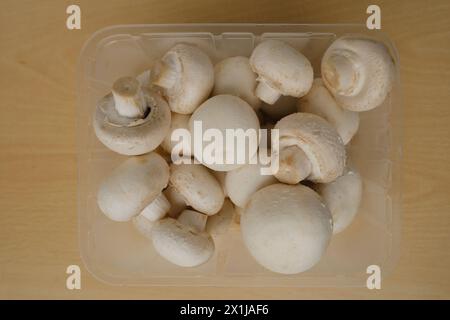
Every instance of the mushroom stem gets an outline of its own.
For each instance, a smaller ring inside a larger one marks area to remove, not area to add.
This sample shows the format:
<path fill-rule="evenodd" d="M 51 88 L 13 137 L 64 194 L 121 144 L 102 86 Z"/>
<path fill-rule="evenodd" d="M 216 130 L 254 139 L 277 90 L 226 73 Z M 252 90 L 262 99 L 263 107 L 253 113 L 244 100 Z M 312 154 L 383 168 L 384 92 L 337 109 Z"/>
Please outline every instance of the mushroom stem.
<path fill-rule="evenodd" d="M 115 81 L 112 88 L 112 92 L 115 104 L 115 108 L 120 115 L 126 117 L 134 119 L 143 118 L 145 114 L 147 108 L 145 96 L 140 84 L 139 81 L 134 78 L 130 77 L 123 77 Z"/>
<path fill-rule="evenodd" d="M 158 220 L 162 218 L 169 211 L 171 206 L 169 202 L 162 192 L 160 193 L 150 204 L 145 207 L 141 213 L 141 215 L 148 219 L 148 220 L 153 222 Z"/>
<path fill-rule="evenodd" d="M 207 219 L 207 215 L 201 213 L 193 210 L 189 210 L 187 209 L 182 212 L 178 218 L 178 221 L 182 224 L 191 228 L 195 231 L 197 232 L 201 232 L 205 230 Z"/>
<path fill-rule="evenodd" d="M 289 184 L 297 184 L 301 181 L 307 178 L 310 174 L 312 169 L 310 161 L 307 156 L 302 149 L 296 146 L 290 146 L 285 148 L 280 151 L 279 167 L 278 171 L 274 174 L 277 179 L 281 182 Z"/>
<path fill-rule="evenodd" d="M 170 89 L 175 85 L 178 75 L 176 69 L 169 63 L 162 61 L 156 63 L 152 72 L 155 75 L 152 75 L 152 84 L 156 85 L 165 89 Z"/>
<path fill-rule="evenodd" d="M 335 54 L 326 59 L 323 64 L 323 75 L 324 81 L 337 91 L 335 93 L 349 95 L 357 94 L 360 89 L 359 83 L 360 77 L 359 67 L 353 54 L 350 52 L 340 52 L 340 55 Z"/>
<path fill-rule="evenodd" d="M 280 92 L 275 89 L 271 87 L 264 81 L 260 80 L 257 86 L 255 91 L 255 95 L 260 99 L 268 104 L 272 105 L 273 104 L 280 98 L 281 94 Z"/>
<path fill-rule="evenodd" d="M 171 205 L 169 210 L 167 213 L 168 216 L 172 218 L 176 219 L 179 215 L 186 207 L 186 202 L 182 195 L 172 186 L 170 184 L 163 192 L 166 197 L 169 201 Z"/>

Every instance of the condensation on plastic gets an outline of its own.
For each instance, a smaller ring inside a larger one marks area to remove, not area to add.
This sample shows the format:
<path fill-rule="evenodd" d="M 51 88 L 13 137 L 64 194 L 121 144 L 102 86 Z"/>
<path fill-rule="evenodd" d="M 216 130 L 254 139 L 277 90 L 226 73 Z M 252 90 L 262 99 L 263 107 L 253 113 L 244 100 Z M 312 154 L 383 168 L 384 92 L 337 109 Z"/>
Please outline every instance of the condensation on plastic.
<path fill-rule="evenodd" d="M 193 286 L 328 287 L 365 286 L 368 275 L 366 271 L 369 265 L 380 265 L 382 277 L 390 273 L 396 263 L 399 251 L 401 197 L 400 174 L 401 142 L 400 138 L 401 116 L 399 65 L 397 53 L 391 42 L 381 32 L 368 30 L 362 25 L 225 24 L 189 24 L 185 25 L 127 25 L 110 27 L 96 32 L 86 43 L 80 56 L 78 70 L 78 204 L 80 249 L 83 260 L 88 270 L 97 278 L 107 283 L 117 285 Z M 320 61 L 324 52 L 334 39 L 348 33 L 366 34 L 383 42 L 389 48 L 396 65 L 396 81 L 392 91 L 381 107 L 360 114 L 361 119 L 359 131 L 350 144 L 349 151 L 352 161 L 360 171 L 364 181 L 363 200 L 358 214 L 351 226 L 343 232 L 334 236 L 326 253 L 318 264 L 306 272 L 295 275 L 281 275 L 270 272 L 257 264 L 244 247 L 238 225 L 232 224 L 225 237 L 216 243 L 216 253 L 207 263 L 195 268 L 182 268 L 169 263 L 156 253 L 147 239 L 143 237 L 133 228 L 132 223 L 120 223 L 109 220 L 100 211 L 96 203 L 96 193 L 100 182 L 116 166 L 126 158 L 109 150 L 98 141 L 92 128 L 92 117 L 97 101 L 110 91 L 113 81 L 119 77 L 129 75 L 135 76 L 149 67 L 173 45 L 180 42 L 196 44 L 208 54 L 214 63 L 226 57 L 240 55 L 249 56 L 257 43 L 268 38 L 281 39 L 289 43 L 312 61 L 316 77 L 320 75 Z"/>

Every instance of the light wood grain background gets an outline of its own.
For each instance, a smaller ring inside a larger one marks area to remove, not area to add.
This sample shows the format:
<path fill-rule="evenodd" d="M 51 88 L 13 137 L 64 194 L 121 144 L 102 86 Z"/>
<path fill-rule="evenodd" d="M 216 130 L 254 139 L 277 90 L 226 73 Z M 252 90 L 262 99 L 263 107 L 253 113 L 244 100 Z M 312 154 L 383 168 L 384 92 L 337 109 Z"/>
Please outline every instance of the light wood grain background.
<path fill-rule="evenodd" d="M 310 1 L 225 0 L 221 1 L 194 0 L 124 1 L 23 1 L 13 0 L 0 3 L 0 272 L 0 298 L 138 298 L 153 299 L 186 298 L 255 299 L 276 298 L 298 299 L 306 298 L 450 298 L 450 5 L 450 1 L 352 1 L 348 0 Z M 404 100 L 404 117 L 403 206 L 401 255 L 399 263 L 393 274 L 383 281 L 382 290 L 376 292 L 363 289 L 234 288 L 151 288 L 111 287 L 96 280 L 82 266 L 82 290 L 70 291 L 65 288 L 66 268 L 69 264 L 81 264 L 77 240 L 75 117 L 76 113 L 75 76 L 77 58 L 84 41 L 95 31 L 109 25 L 139 23 L 247 22 L 288 23 L 332 23 L 365 22 L 368 3 L 381 5 L 382 11 L 382 26 L 399 50 Z M 65 28 L 66 7 L 73 3 L 80 5 L 82 12 L 82 30 L 70 31 Z"/>

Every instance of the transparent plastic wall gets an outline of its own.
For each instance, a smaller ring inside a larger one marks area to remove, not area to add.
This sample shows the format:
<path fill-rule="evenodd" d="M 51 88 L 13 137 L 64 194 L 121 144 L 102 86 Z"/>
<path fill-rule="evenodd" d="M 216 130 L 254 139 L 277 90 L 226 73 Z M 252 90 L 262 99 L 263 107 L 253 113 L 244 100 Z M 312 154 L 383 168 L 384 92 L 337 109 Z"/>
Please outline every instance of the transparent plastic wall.
<path fill-rule="evenodd" d="M 400 227 L 400 164 L 401 148 L 400 139 L 401 117 L 400 84 L 397 52 L 392 44 L 382 33 L 371 31 L 360 25 L 288 25 L 244 24 L 210 24 L 204 25 L 136 25 L 116 26 L 101 30 L 93 35 L 86 43 L 81 54 L 78 67 L 78 95 L 79 101 L 78 120 L 78 201 L 80 248 L 85 265 L 94 276 L 110 284 L 123 285 L 166 285 L 175 286 L 188 285 L 227 286 L 325 286 L 329 287 L 350 286 L 365 286 L 367 277 L 366 270 L 369 265 L 380 265 L 383 277 L 393 269 L 398 255 Z M 364 186 L 363 197 L 359 212 L 351 226 L 343 232 L 333 237 L 325 255 L 317 265 L 306 272 L 295 275 L 279 275 L 266 270 L 257 264 L 244 247 L 238 224 L 231 225 L 224 241 L 217 244 L 215 255 L 205 264 L 195 268 L 182 268 L 169 263 L 157 254 L 148 240 L 135 231 L 131 223 L 120 223 L 109 220 L 100 212 L 96 202 L 97 189 L 101 180 L 126 158 L 109 150 L 98 141 L 92 128 L 92 116 L 98 100 L 109 92 L 114 80 L 121 76 L 136 75 L 147 69 L 173 45 L 180 42 L 196 44 L 208 54 L 214 63 L 224 58 L 238 55 L 249 56 L 256 44 L 266 38 L 282 39 L 304 54 L 312 63 L 316 77 L 320 77 L 320 61 L 323 54 L 332 41 L 341 35 L 348 33 L 368 34 L 385 43 L 395 60 L 397 75 L 393 90 L 384 103 L 376 109 L 360 114 L 360 129 L 349 146 L 350 158 L 362 174 Z"/>

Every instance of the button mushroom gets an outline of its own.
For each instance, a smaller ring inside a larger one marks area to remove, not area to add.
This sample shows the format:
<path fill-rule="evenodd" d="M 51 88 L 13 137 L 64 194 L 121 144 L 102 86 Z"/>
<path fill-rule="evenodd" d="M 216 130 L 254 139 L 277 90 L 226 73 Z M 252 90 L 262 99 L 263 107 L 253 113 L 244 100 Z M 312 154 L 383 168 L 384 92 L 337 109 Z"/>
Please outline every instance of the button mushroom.
<path fill-rule="evenodd" d="M 130 77 L 124 77 L 117 80 L 113 85 L 112 92 L 101 99 L 97 106 L 93 122 L 94 128 L 96 135 L 101 142 L 110 149 L 118 153 L 126 155 L 138 155 L 147 153 L 157 148 L 167 134 L 170 124 L 170 110 L 166 102 L 156 93 L 142 87 L 137 79 Z"/>
<path fill-rule="evenodd" d="M 237 96 L 245 101 L 256 110 L 258 109 L 261 103 L 258 97 L 255 96 L 255 90 L 257 82 L 257 75 L 252 70 L 249 63 L 249 58 L 241 56 L 226 58 L 214 66 L 215 76 L 215 82 L 213 91 L 213 95 L 228 94 Z"/>
<path fill-rule="evenodd" d="M 259 83 L 256 89 L 256 96 L 268 104 L 274 104 L 282 94 L 295 97 L 300 97 L 306 94 L 311 87 L 313 80 L 313 68 L 307 58 L 295 49 L 283 41 L 275 40 L 265 40 L 258 45 L 254 50 L 250 58 L 250 64 L 254 72 L 258 74 L 258 79 Z"/>
<path fill-rule="evenodd" d="M 203 164 L 213 170 L 218 171 L 227 171 L 232 170 L 248 162 L 248 159 L 254 156 L 257 151 L 258 145 L 258 135 L 260 127 L 258 118 L 255 112 L 248 103 L 238 97 L 230 95 L 219 95 L 211 98 L 204 102 L 192 115 L 190 119 L 190 127 L 191 135 L 196 139 L 200 138 L 201 141 L 203 133 L 210 129 L 219 130 L 224 139 L 221 150 L 215 150 L 217 158 L 221 160 L 223 164 L 207 160 L 203 155 L 204 149 L 201 144 L 199 149 L 196 145 L 193 152 L 196 159 Z M 227 129 L 236 131 L 240 128 L 244 133 L 249 129 L 250 134 L 246 140 L 246 148 L 242 149 L 246 151 L 244 163 L 238 163 L 238 152 L 242 152 L 242 150 L 236 150 L 238 145 L 228 148 L 227 137 Z M 201 125 L 202 132 L 195 131 L 195 122 Z M 227 162 L 227 159 L 231 159 L 233 163 Z"/>
<path fill-rule="evenodd" d="M 329 209 L 333 217 L 334 224 L 333 231 L 334 234 L 341 232 L 350 225 L 357 213 L 360 205 L 362 194 L 362 182 L 361 177 L 354 167 L 347 167 L 343 175 L 339 177 L 333 182 L 326 184 L 319 184 L 315 187 L 324 200 L 325 204 Z"/>
<path fill-rule="evenodd" d="M 199 164 L 184 164 L 176 165 L 172 164 L 171 167 L 170 183 L 183 197 L 186 203 L 195 209 L 207 215 L 212 215 L 217 213 L 222 207 L 224 200 L 224 196 L 222 187 L 210 171 L 205 167 Z"/>
<path fill-rule="evenodd" d="M 160 193 L 150 204 L 145 207 L 141 213 L 146 218 L 151 221 L 155 221 L 160 219 L 168 212 L 170 208 L 170 204 L 168 200 L 163 193 Z"/>
<path fill-rule="evenodd" d="M 359 117 L 358 113 L 344 109 L 337 104 L 333 97 L 325 86 L 320 78 L 314 80 L 311 90 L 303 97 L 299 100 L 298 107 L 298 111 L 315 114 L 323 118 L 333 125 L 341 137 L 345 145 L 350 141 L 357 131 L 359 126 Z"/>
<path fill-rule="evenodd" d="M 174 187 L 169 184 L 165 190 L 163 192 L 170 204 L 170 207 L 167 213 L 168 216 L 173 218 L 177 218 L 179 215 L 186 207 L 187 206 L 184 198 Z"/>
<path fill-rule="evenodd" d="M 395 71 L 394 62 L 387 49 L 382 43 L 369 39 L 356 36 L 344 36 L 334 41 L 325 53 L 322 59 L 321 68 L 322 77 L 326 86 L 334 96 L 339 105 L 344 108 L 353 111 L 365 111 L 370 110 L 380 105 L 385 99 L 392 87 L 394 79 Z"/>
<path fill-rule="evenodd" d="M 248 164 L 233 170 L 227 172 L 225 179 L 225 186 L 229 198 L 238 207 L 244 208 L 252 194 L 262 188 L 271 184 L 277 183 L 277 179 L 272 175 L 261 175 L 261 170 L 262 166 L 259 162 L 255 164 Z"/>
<path fill-rule="evenodd" d="M 161 146 L 165 152 L 171 154 L 177 142 L 172 139 L 172 134 L 175 130 L 180 129 L 184 129 L 189 130 L 189 123 L 190 115 L 179 114 L 177 113 L 172 113 L 170 128 L 166 136 L 162 142 Z M 192 145 L 184 145 L 183 143 L 183 147 L 177 155 L 184 156 L 190 156 L 192 152 Z"/>
<path fill-rule="evenodd" d="M 213 66 L 208 56 L 197 47 L 193 45 L 180 43 L 171 48 L 154 66 L 151 71 L 152 83 L 162 89 L 164 95 L 168 100 L 170 108 L 173 112 L 184 114 L 190 114 L 209 96 L 214 84 L 214 71 Z"/>
<path fill-rule="evenodd" d="M 293 274 L 306 271 L 317 263 L 325 252 L 332 234 L 332 217 L 329 211 L 322 201 L 319 195 L 307 187 L 299 185 L 272 184 L 254 193 L 240 218 L 241 231 L 245 245 L 256 261 L 264 267 L 274 272 L 285 274 Z"/>
<path fill-rule="evenodd" d="M 275 129 L 279 129 L 279 170 L 274 174 L 277 179 L 284 183 L 292 184 L 296 184 L 305 179 L 315 182 L 320 182 L 325 183 L 333 181 L 342 174 L 345 166 L 346 152 L 342 140 L 336 130 L 325 120 L 317 115 L 306 113 L 294 113 L 283 118 L 275 125 Z"/>
<path fill-rule="evenodd" d="M 101 184 L 98 191 L 97 198 L 98 205 L 102 212 L 111 219 L 117 221 L 127 221 L 137 215 L 156 199 L 160 197 L 161 191 L 167 186 L 169 179 L 169 167 L 165 160 L 159 155 L 154 152 L 144 156 L 130 158 L 117 167 L 113 171 Z M 153 217 L 160 215 L 160 212 L 153 214 L 150 209 L 146 216 Z"/>
<path fill-rule="evenodd" d="M 132 218 L 132 222 L 136 229 L 143 235 L 148 238 L 151 238 L 151 230 L 154 223 L 155 222 L 163 218 L 169 211 L 171 207 L 171 204 L 167 198 L 164 193 L 160 193 L 148 206 L 144 208 L 140 214 Z"/>
<path fill-rule="evenodd" d="M 184 210 L 177 220 L 170 218 L 165 218 L 158 221 L 153 225 L 151 234 L 153 244 L 156 251 L 165 259 L 179 266 L 186 267 L 194 267 L 205 263 L 213 255 L 215 246 L 212 237 L 205 231 L 206 220 L 207 216 L 198 212 L 191 210 Z"/>

